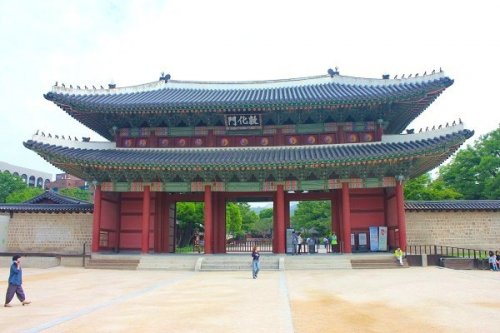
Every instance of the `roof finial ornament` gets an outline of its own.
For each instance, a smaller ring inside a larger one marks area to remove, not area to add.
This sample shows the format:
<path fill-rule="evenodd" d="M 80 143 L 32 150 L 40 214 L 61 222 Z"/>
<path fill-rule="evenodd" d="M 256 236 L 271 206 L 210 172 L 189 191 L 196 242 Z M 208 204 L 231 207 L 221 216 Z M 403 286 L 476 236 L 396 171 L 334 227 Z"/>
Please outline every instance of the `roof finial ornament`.
<path fill-rule="evenodd" d="M 92 86 L 93 90 L 96 90 L 96 88 L 93 84 Z"/>
<path fill-rule="evenodd" d="M 452 124 L 452 126 L 455 126 L 456 125 L 456 121 L 454 120 Z"/>
<path fill-rule="evenodd" d="M 432 74 L 435 74 L 435 70 L 434 71 L 433 69 Z"/>
<path fill-rule="evenodd" d="M 394 77 L 394 79 L 397 79 L 398 77 L 397 73 Z"/>
<path fill-rule="evenodd" d="M 447 121 L 446 126 L 447 127 L 449 127 L 449 123 Z"/>
<path fill-rule="evenodd" d="M 432 130 L 435 130 L 435 125 L 433 125 Z"/>
<path fill-rule="evenodd" d="M 442 73 L 443 71 L 441 67 L 440 66 L 439 72 Z"/>
<path fill-rule="evenodd" d="M 427 132 L 429 131 L 429 127 L 427 126 L 425 129 L 426 133 Z"/>
<path fill-rule="evenodd" d="M 419 73 L 418 73 L 414 76 L 417 77 L 419 76 Z"/>
<path fill-rule="evenodd" d="M 100 84 L 100 89 L 104 89 L 105 88 L 101 85 Z"/>
<path fill-rule="evenodd" d="M 88 88 L 85 84 L 84 88 L 87 90 Z"/>
<path fill-rule="evenodd" d="M 405 74 L 402 74 L 402 77 L 400 78 L 404 79 L 405 78 Z"/>
<path fill-rule="evenodd" d="M 163 72 L 161 72 L 161 75 L 159 79 L 161 81 L 165 81 L 166 84 L 169 80 L 170 80 L 171 76 L 170 74 L 166 74 Z"/>
<path fill-rule="evenodd" d="M 39 130 L 37 130 L 35 134 L 36 135 L 40 134 L 39 133 Z"/>
<path fill-rule="evenodd" d="M 41 133 L 43 137 L 45 137 L 45 133 L 42 131 Z"/>
<path fill-rule="evenodd" d="M 438 127 L 438 129 L 441 129 L 442 128 L 442 124 L 441 123 Z"/>
<path fill-rule="evenodd" d="M 420 134 L 422 132 L 422 128 L 420 128 L 419 131 Z"/>
<path fill-rule="evenodd" d="M 56 88 L 58 85 L 58 81 L 56 81 L 55 84 Z"/>
<path fill-rule="evenodd" d="M 427 74 L 426 70 L 425 72 L 424 70 L 423 76 L 426 76 Z"/>
<path fill-rule="evenodd" d="M 80 90 L 82 88 L 78 85 L 77 84 L 77 89 Z"/>
<path fill-rule="evenodd" d="M 411 78 L 412 76 L 412 74 L 409 74 L 408 78 Z"/>

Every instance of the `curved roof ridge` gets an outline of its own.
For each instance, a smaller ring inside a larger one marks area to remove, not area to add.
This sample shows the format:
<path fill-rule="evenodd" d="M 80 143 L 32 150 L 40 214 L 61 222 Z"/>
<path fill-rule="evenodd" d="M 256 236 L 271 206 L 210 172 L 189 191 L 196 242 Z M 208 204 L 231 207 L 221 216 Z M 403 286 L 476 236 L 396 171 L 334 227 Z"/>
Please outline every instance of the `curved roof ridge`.
<path fill-rule="evenodd" d="M 152 91 L 161 90 L 167 88 L 176 89 L 209 90 L 271 89 L 278 88 L 309 86 L 332 83 L 348 85 L 375 86 L 385 86 L 399 84 L 403 82 L 408 84 L 425 82 L 445 77 L 447 77 L 444 72 L 435 72 L 437 73 L 423 75 L 418 77 L 385 79 L 381 78 L 368 78 L 338 75 L 318 75 L 314 76 L 282 79 L 266 80 L 238 81 L 193 81 L 171 80 L 165 81 L 161 80 L 132 86 L 100 89 L 96 88 L 79 89 L 66 87 L 62 85 L 53 85 L 51 93 L 78 95 L 108 95 L 123 94 Z"/>
<path fill-rule="evenodd" d="M 383 135 L 381 141 L 382 143 L 405 142 L 422 140 L 434 138 L 440 136 L 449 135 L 463 130 L 464 128 L 463 123 L 459 123 L 454 125 L 444 127 L 432 130 L 428 130 L 423 132 L 410 134 L 399 134 Z"/>
<path fill-rule="evenodd" d="M 116 147 L 116 142 L 93 141 L 89 142 L 79 141 L 74 141 L 51 138 L 34 134 L 31 141 L 52 146 L 80 149 L 95 150 L 107 150 L 114 149 L 122 151 L 166 151 L 191 153 L 192 152 L 216 150 L 233 151 L 233 150 L 250 152 L 258 150 L 261 151 L 267 150 L 271 151 L 276 150 L 300 150 L 306 147 L 311 148 L 311 145 L 269 146 L 226 147 L 152 147 L 140 148 Z M 464 130 L 464 126 L 462 123 L 451 126 L 419 133 L 409 134 L 387 135 L 383 135 L 382 141 L 369 142 L 341 143 L 316 145 L 316 147 L 349 147 L 354 146 L 358 147 L 363 145 L 378 145 L 388 143 L 400 143 L 425 140 L 448 135 L 460 132 Z"/>

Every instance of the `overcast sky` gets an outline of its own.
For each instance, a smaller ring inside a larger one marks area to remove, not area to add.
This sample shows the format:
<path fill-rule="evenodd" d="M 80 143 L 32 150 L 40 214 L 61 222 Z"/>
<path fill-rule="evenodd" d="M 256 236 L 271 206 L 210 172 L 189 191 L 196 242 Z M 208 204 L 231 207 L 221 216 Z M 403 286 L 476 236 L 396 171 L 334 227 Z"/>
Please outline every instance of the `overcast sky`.
<path fill-rule="evenodd" d="M 0 0 L 0 161 L 55 174 L 60 171 L 23 146 L 22 142 L 30 139 L 37 130 L 65 136 L 90 136 L 92 140 L 103 140 L 100 136 L 77 122 L 54 104 L 43 98 L 55 82 L 76 85 L 106 85 L 112 81 L 120 87 L 157 81 L 162 70 L 176 80 L 242 81 L 291 78 L 326 74 L 328 68 L 338 67 L 341 75 L 379 78 L 384 73 L 395 75 L 423 73 L 442 68 L 455 82 L 409 127 L 417 129 L 462 119 L 467 128 L 477 133 L 468 143 L 497 128 L 500 121 L 497 97 L 499 92 L 500 62 L 500 1 L 447 1 L 443 0 L 395 1 L 313 1 L 234 0 L 128 1 L 51 1 L 22 1 Z"/>

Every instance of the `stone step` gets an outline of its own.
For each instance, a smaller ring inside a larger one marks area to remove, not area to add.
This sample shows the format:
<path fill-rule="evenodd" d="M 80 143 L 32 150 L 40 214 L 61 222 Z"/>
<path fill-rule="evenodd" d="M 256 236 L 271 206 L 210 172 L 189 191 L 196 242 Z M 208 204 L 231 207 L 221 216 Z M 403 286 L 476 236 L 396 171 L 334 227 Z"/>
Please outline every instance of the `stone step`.
<path fill-rule="evenodd" d="M 349 258 L 341 256 L 315 256 L 312 255 L 308 256 L 289 256 L 285 258 L 284 267 L 287 270 L 320 270 L 343 269 L 351 269 L 351 263 Z"/>
<path fill-rule="evenodd" d="M 139 259 L 100 259 L 90 258 L 86 263 L 85 268 L 90 269 L 104 269 L 125 270 L 136 270 L 139 263 Z"/>
<path fill-rule="evenodd" d="M 236 271 L 251 270 L 252 258 L 248 255 L 237 255 L 233 256 L 207 256 L 203 258 L 200 265 L 199 270 L 204 271 Z M 270 256 L 262 255 L 260 261 L 260 270 L 279 270 L 279 256 Z"/>
<path fill-rule="evenodd" d="M 186 270 L 190 271 L 195 270 L 196 265 L 199 259 L 204 256 L 192 255 L 157 255 L 159 256 L 151 255 L 142 256 L 140 262 L 138 266 L 138 270 L 179 270 L 183 271 Z"/>
<path fill-rule="evenodd" d="M 396 259 L 391 259 L 352 259 L 351 264 L 353 269 L 391 269 L 404 268 L 408 268 L 409 266 L 406 260 L 403 260 L 403 265 L 400 265 Z"/>

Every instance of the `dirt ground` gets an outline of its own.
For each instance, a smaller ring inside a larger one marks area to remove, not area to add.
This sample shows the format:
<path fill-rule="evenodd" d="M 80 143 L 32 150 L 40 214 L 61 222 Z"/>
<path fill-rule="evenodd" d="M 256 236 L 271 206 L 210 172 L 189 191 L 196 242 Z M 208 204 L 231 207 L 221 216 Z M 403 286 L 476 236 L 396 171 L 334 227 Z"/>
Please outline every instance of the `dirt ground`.
<path fill-rule="evenodd" d="M 10 308 L 2 307 L 0 311 L 0 332 L 260 332 L 300 332 L 500 332 L 500 273 L 485 271 L 457 271 L 433 267 L 400 269 L 308 271 L 263 271 L 256 280 L 251 278 L 251 272 L 187 272 L 88 270 L 77 268 L 56 267 L 49 269 L 24 268 L 24 289 L 32 304 L 23 307 L 15 297 Z M 8 267 L 0 267 L 0 288 L 5 291 L 7 286 Z"/>

